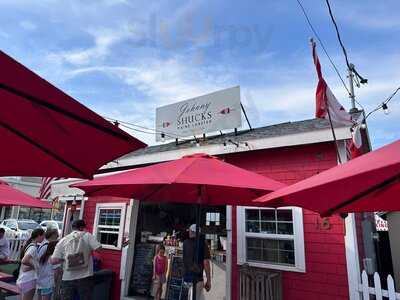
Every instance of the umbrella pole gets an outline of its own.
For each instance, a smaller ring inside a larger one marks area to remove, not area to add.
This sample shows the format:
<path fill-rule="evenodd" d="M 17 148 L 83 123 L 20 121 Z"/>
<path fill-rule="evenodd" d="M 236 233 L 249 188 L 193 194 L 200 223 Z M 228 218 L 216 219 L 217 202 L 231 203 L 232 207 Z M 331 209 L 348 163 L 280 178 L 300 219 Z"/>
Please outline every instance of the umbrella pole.
<path fill-rule="evenodd" d="M 199 184 L 198 189 L 198 202 L 196 205 L 196 226 L 195 247 L 195 264 L 201 263 L 203 262 L 199 262 L 200 254 L 200 231 L 201 211 L 201 206 L 202 192 L 202 188 Z M 193 279 L 192 300 L 196 300 L 197 298 L 197 282 L 198 282 L 196 277 L 195 275 Z"/>

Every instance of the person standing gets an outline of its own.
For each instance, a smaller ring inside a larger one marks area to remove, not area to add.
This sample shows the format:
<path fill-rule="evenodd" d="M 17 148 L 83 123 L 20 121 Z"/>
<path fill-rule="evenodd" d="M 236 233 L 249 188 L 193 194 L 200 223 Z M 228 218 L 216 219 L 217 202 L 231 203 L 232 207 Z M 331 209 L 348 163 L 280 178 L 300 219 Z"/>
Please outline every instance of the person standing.
<path fill-rule="evenodd" d="M 22 300 L 32 300 L 35 294 L 36 289 L 37 275 L 38 266 L 37 253 L 38 245 L 43 242 L 45 237 L 44 230 L 40 228 L 38 228 L 32 231 L 31 236 L 27 241 L 21 251 L 20 257 L 21 259 L 21 265 L 19 270 L 19 274 L 16 283 L 20 291 Z"/>
<path fill-rule="evenodd" d="M 4 228 L 0 228 L 0 260 L 1 262 L 5 262 L 9 260 L 10 252 L 10 245 L 9 241 L 6 237 L 5 234 L 5 230 Z"/>
<path fill-rule="evenodd" d="M 168 264 L 168 259 L 165 255 L 165 249 L 164 245 L 160 245 L 158 248 L 157 254 L 155 256 L 153 260 L 153 282 L 155 291 L 155 295 L 154 299 L 157 300 L 161 300 L 162 296 L 163 286 L 164 283 L 166 283 L 166 276 Z"/>
<path fill-rule="evenodd" d="M 189 294 L 188 299 L 191 300 L 193 299 L 193 283 L 196 282 L 196 300 L 203 300 L 205 299 L 203 290 L 210 291 L 211 287 L 210 262 L 210 251 L 203 235 L 200 236 L 200 242 L 199 246 L 198 253 L 196 253 L 196 224 L 192 224 L 189 228 L 189 239 L 186 239 L 183 244 L 183 252 L 184 274 L 184 281 L 189 287 Z M 204 284 L 203 274 L 205 270 L 206 276 L 206 283 Z"/>
<path fill-rule="evenodd" d="M 50 300 L 54 292 L 55 282 L 55 274 L 61 266 L 59 265 L 52 265 L 50 262 L 50 257 L 53 253 L 58 239 L 58 229 L 46 229 L 45 239 L 38 248 L 38 261 L 39 261 L 37 273 L 37 292 L 39 300 Z"/>
<path fill-rule="evenodd" d="M 80 300 L 92 300 L 92 292 L 94 287 L 93 272 L 93 263 L 92 252 L 101 248 L 101 244 L 96 239 L 93 235 L 85 231 L 86 225 L 83 220 L 77 220 L 72 223 L 72 232 L 59 241 L 51 258 L 51 263 L 55 265 L 63 263 L 63 273 L 61 287 L 61 299 L 66 300 L 73 300 L 75 291 L 79 296 Z"/>

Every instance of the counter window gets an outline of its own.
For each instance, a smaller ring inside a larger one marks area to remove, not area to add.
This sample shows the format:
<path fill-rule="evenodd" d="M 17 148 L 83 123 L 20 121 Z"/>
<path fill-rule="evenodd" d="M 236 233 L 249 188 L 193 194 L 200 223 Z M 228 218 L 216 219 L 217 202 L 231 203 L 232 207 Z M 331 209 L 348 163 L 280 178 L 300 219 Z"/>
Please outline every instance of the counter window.
<path fill-rule="evenodd" d="M 115 204 L 97 204 L 96 208 L 96 212 L 94 233 L 98 240 L 104 248 L 113 249 L 121 249 L 123 226 L 125 222 L 125 211 L 126 203 L 117 203 Z"/>
<path fill-rule="evenodd" d="M 247 208 L 238 208 L 238 250 L 240 262 L 260 267 L 265 267 L 275 269 L 299 271 L 304 272 L 305 268 L 304 257 L 304 238 L 302 216 L 302 210 L 298 208 L 285 208 L 279 209 L 261 208 Z"/>

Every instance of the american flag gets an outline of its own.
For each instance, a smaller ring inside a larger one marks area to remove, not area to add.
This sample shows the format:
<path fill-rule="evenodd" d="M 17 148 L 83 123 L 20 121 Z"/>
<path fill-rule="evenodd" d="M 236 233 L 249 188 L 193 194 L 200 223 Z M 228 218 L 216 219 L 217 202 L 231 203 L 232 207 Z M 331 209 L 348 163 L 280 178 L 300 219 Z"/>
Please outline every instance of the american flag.
<path fill-rule="evenodd" d="M 42 199 L 47 199 L 50 197 L 51 191 L 51 184 L 55 181 L 62 179 L 62 177 L 43 177 L 41 186 L 39 190 L 39 198 Z"/>

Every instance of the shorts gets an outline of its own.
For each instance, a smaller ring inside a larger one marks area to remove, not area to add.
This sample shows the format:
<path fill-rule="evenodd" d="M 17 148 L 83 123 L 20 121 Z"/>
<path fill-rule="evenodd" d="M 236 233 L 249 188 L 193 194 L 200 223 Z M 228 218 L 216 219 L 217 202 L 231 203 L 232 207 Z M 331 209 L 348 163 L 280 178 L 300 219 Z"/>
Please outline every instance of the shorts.
<path fill-rule="evenodd" d="M 30 281 L 17 284 L 17 286 L 22 294 L 28 293 L 29 291 L 37 289 L 36 288 L 36 280 L 32 280 Z"/>
<path fill-rule="evenodd" d="M 51 288 L 41 288 L 37 289 L 37 291 L 38 295 L 45 296 L 45 295 L 49 295 L 53 293 L 53 288 L 49 287 Z"/>
<path fill-rule="evenodd" d="M 155 277 L 153 284 L 155 285 L 153 286 L 159 286 L 161 285 L 162 287 L 162 284 L 166 283 L 166 278 L 165 274 L 161 275 L 156 275 L 156 279 Z"/>

